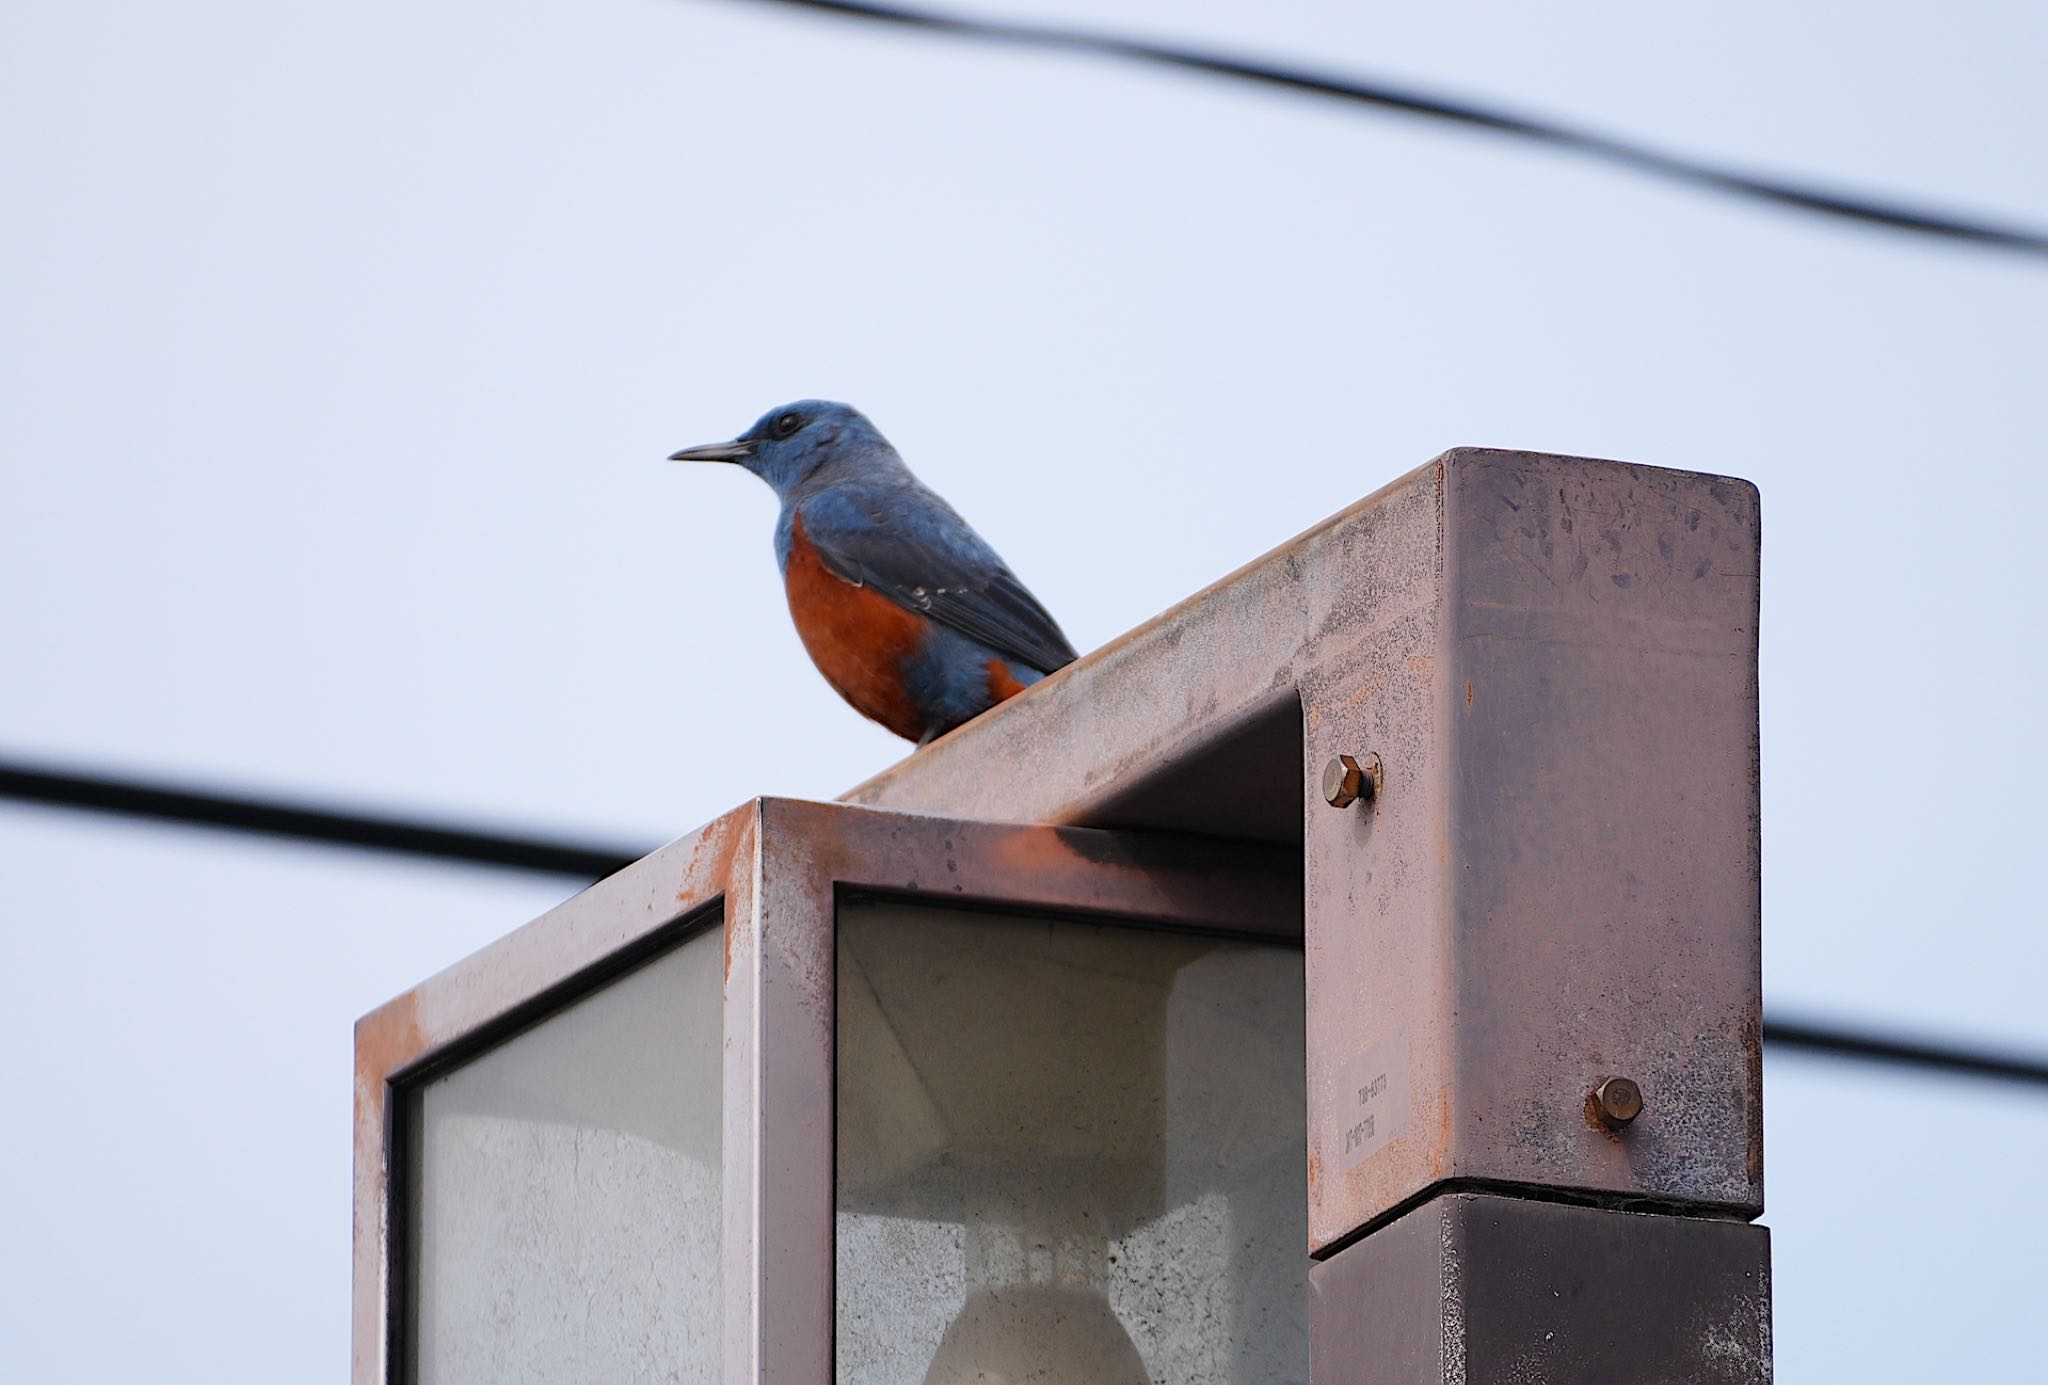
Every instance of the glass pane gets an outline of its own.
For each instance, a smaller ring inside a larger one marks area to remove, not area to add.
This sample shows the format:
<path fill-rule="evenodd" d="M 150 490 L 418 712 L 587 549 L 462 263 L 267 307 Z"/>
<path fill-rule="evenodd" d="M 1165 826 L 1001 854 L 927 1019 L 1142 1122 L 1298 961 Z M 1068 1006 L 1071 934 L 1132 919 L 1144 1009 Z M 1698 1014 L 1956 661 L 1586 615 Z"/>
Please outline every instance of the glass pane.
<path fill-rule="evenodd" d="M 714 926 L 418 1090 L 413 1105 L 412 1380 L 427 1385 L 606 1380 L 715 1381 L 719 1363 L 723 930 Z"/>
<path fill-rule="evenodd" d="M 837 1380 L 865 1385 L 1009 1381 L 1069 1385 L 1284 1384 L 1308 1379 L 1302 955 L 1298 948 L 879 901 L 842 906 L 839 915 L 837 1038 Z"/>

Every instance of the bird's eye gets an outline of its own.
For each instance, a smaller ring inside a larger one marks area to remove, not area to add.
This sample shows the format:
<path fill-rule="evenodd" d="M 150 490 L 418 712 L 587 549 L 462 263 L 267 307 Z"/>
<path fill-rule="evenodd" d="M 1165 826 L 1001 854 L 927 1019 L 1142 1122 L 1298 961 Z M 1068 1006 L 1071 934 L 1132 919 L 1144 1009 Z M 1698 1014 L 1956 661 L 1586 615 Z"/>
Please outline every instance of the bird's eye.
<path fill-rule="evenodd" d="M 804 419 L 799 413 L 792 411 L 779 415 L 772 423 L 771 430 L 776 438 L 783 439 L 792 436 L 804 426 Z"/>

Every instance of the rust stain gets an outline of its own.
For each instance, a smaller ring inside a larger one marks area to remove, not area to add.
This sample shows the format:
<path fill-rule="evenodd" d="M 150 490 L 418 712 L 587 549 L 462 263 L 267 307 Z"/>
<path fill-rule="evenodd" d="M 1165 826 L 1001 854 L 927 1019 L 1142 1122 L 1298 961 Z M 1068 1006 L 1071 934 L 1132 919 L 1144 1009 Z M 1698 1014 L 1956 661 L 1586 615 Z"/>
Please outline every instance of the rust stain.
<path fill-rule="evenodd" d="M 1583 1107 L 1584 1120 L 1589 1127 L 1609 1138 L 1609 1143 L 1619 1144 L 1619 1134 L 1610 1128 L 1600 1119 L 1600 1108 L 1596 1092 L 1588 1092 Z"/>
<path fill-rule="evenodd" d="M 1472 707 L 1474 702 L 1474 686 L 1472 682 L 1468 680 L 1465 691 L 1466 696 L 1465 698 L 1468 708 Z"/>
<path fill-rule="evenodd" d="M 1432 1179 L 1443 1178 L 1450 1164 L 1453 1136 L 1451 1103 L 1446 1091 L 1439 1096 L 1438 1105 L 1439 1109 L 1438 1132 L 1431 1163 Z"/>
<path fill-rule="evenodd" d="M 690 907 L 728 890 L 735 873 L 735 861 L 747 845 L 748 835 L 734 819 L 740 814 L 730 814 L 703 829 L 693 846 L 675 897 L 678 904 Z"/>
<path fill-rule="evenodd" d="M 1307 1167 L 1307 1184 L 1310 1197 L 1314 1199 L 1317 1195 L 1320 1178 L 1320 1160 L 1312 1149 L 1308 1154 Z"/>
<path fill-rule="evenodd" d="M 1392 682 L 1392 669 L 1381 668 L 1373 671 L 1370 676 L 1360 680 L 1355 688 L 1347 694 L 1339 705 L 1347 709 L 1353 708 L 1369 701 L 1383 693 Z M 1314 729 L 1313 713 L 1315 704 L 1311 704 L 1311 729 Z"/>
<path fill-rule="evenodd" d="M 1746 1175 L 1751 1184 L 1760 1187 L 1763 1176 L 1763 1149 L 1764 1139 L 1762 1101 L 1762 1026 L 1760 1011 L 1742 1020 L 1741 1041 L 1747 1065 L 1746 1120 Z"/>
<path fill-rule="evenodd" d="M 364 1018 L 356 1028 L 355 1105 L 359 1126 L 367 1112 L 382 1106 L 382 1086 L 390 1074 L 410 1062 L 426 1049 L 426 1038 L 419 1018 L 417 992 L 407 992 Z"/>
<path fill-rule="evenodd" d="M 702 828 L 692 843 L 674 898 L 678 907 L 687 913 L 723 894 L 729 900 L 753 837 L 751 827 L 754 808 L 750 805 L 734 811 Z M 732 908 L 726 908 L 722 922 L 725 980 L 730 981 L 737 923 Z"/>
<path fill-rule="evenodd" d="M 359 1020 L 355 1029 L 354 1112 L 351 1235 L 352 1252 L 351 1355 L 355 1380 L 383 1377 L 384 1289 L 382 1275 L 388 1248 L 384 1142 L 390 1125 L 385 1103 L 390 1075 L 414 1061 L 427 1048 L 427 1036 L 420 1018 L 418 992 L 407 992 Z"/>
<path fill-rule="evenodd" d="M 721 921 L 724 971 L 722 994 L 729 994 L 735 951 L 752 912 L 761 906 L 741 874 L 745 859 L 751 855 L 757 846 L 765 804 L 761 799 L 754 804 L 731 815 L 720 825 L 722 838 L 726 838 L 717 857 L 717 876 L 698 891 L 700 900 L 714 890 L 724 893 L 725 900 Z M 740 907 L 734 908 L 734 896 L 741 896 Z"/>
<path fill-rule="evenodd" d="M 1070 873 L 1080 858 L 1072 843 L 1055 830 L 1047 828 L 1025 828 L 997 833 L 989 853 L 991 862 L 1000 873 L 1055 878 Z M 1109 861 L 1099 861 L 1095 864 L 1117 864 Z"/>

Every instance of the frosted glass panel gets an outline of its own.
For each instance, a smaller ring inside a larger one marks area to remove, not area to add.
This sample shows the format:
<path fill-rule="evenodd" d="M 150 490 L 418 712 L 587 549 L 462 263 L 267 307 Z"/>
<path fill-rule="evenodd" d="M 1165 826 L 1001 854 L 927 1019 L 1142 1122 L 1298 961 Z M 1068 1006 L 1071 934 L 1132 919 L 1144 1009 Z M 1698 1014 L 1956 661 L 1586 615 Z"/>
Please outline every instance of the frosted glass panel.
<path fill-rule="evenodd" d="M 422 1385 L 478 1385 L 605 1380 L 715 1381 L 719 1362 L 722 930 L 714 926 L 419 1090 L 414 1102 L 411 1378 Z"/>
<path fill-rule="evenodd" d="M 1308 1380 L 1302 956 L 1298 948 L 875 901 L 840 907 L 837 1027 L 836 1379 L 856 1385 L 1031 1381 L 1041 1385 L 1281 1385 Z"/>

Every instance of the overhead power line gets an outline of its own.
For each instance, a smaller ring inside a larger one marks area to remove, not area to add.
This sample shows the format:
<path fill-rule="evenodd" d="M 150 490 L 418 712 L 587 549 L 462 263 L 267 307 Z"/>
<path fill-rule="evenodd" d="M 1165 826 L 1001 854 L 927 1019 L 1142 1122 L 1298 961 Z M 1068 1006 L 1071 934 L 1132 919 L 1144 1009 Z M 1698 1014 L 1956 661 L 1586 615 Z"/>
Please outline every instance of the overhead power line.
<path fill-rule="evenodd" d="M 1827 190 L 1661 151 L 1649 145 L 1551 120 L 1404 87 L 1179 45 L 1056 26 L 982 19 L 853 0 L 754 0 L 760 2 L 985 42 L 1076 53 L 1160 66 L 1312 94 L 1467 126 L 1575 152 L 1619 167 L 1712 192 L 1875 227 L 2048 258 L 2048 231 L 2023 225 L 1991 223 L 1935 209 L 1843 191 Z"/>
<path fill-rule="evenodd" d="M 2048 1060 L 2015 1053 L 1991 1052 L 1942 1042 L 1863 1032 L 1846 1031 L 1834 1026 L 1797 1020 L 1767 1019 L 1764 1026 L 1765 1043 L 1782 1050 L 1796 1050 L 1881 1064 L 1910 1066 L 1929 1070 L 2048 1085 Z"/>
<path fill-rule="evenodd" d="M 528 837 L 218 794 L 169 786 L 19 765 L 0 764 L 0 798 L 77 808 L 121 816 L 436 859 L 592 879 L 603 878 L 643 855 L 644 851 Z"/>
<path fill-rule="evenodd" d="M 0 798 L 127 817 L 445 860 L 569 876 L 589 881 L 607 876 L 646 853 L 623 846 L 568 842 L 300 806 L 43 767 L 0 763 Z M 2048 1086 L 2048 1059 L 1800 1020 L 1765 1020 L 1764 1038 L 1768 1046 L 1850 1059 Z"/>

